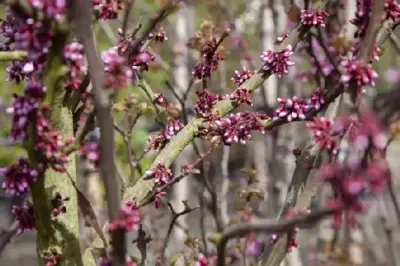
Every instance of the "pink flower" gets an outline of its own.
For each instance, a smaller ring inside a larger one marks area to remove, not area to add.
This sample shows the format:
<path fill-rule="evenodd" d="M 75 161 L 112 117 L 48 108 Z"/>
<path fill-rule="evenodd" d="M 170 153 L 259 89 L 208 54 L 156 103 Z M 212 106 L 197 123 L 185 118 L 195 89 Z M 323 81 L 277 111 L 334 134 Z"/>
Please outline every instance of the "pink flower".
<path fill-rule="evenodd" d="M 249 90 L 244 88 L 238 88 L 232 93 L 231 93 L 229 98 L 234 101 L 238 104 L 245 103 L 251 106 L 253 105 L 252 97 Z"/>
<path fill-rule="evenodd" d="M 126 65 L 126 61 L 123 57 L 119 55 L 117 49 L 114 47 L 102 53 L 102 58 L 104 63 L 105 77 L 105 87 L 108 88 L 118 89 L 127 87 L 131 83 L 132 75 L 132 70 Z"/>
<path fill-rule="evenodd" d="M 352 81 L 357 86 L 360 93 L 362 93 L 366 90 L 363 87 L 367 85 L 370 86 L 376 86 L 374 81 L 378 76 L 377 72 L 373 69 L 371 65 L 364 63 L 360 61 L 352 60 L 344 60 L 341 65 L 345 68 L 344 73 L 341 77 L 341 81 L 347 88 Z"/>
<path fill-rule="evenodd" d="M 335 135 L 333 129 L 333 122 L 330 120 L 326 119 L 323 117 L 315 117 L 312 122 L 309 122 L 306 124 L 308 129 L 309 129 L 313 132 L 314 136 L 314 140 L 317 145 L 322 149 L 326 149 L 333 154 L 337 154 L 337 145 L 336 141 L 334 137 Z"/>
<path fill-rule="evenodd" d="M 154 177 L 156 184 L 158 184 L 169 183 L 171 179 L 173 176 L 171 169 L 167 168 L 164 164 L 159 163 L 156 167 L 147 171 L 146 172 L 145 174 L 147 178 L 152 177 Z"/>
<path fill-rule="evenodd" d="M 305 113 L 309 110 L 310 107 L 306 100 L 302 99 L 298 99 L 295 95 L 291 98 L 278 98 L 278 103 L 279 101 L 280 105 L 275 111 L 274 118 L 273 117 L 274 120 L 285 119 L 288 121 L 297 120 L 303 120 L 307 117 L 305 117 Z"/>
<path fill-rule="evenodd" d="M 1 186 L 7 194 L 12 195 L 25 195 L 29 189 L 29 185 L 37 181 L 39 177 L 39 173 L 38 169 L 36 169 L 30 166 L 27 158 L 19 158 L 19 160 L 14 164 L 2 169 L 0 175 L 4 177 L 4 180 Z"/>
<path fill-rule="evenodd" d="M 250 79 L 255 73 L 255 71 L 249 70 L 245 67 L 243 67 L 243 69 L 241 71 L 235 70 L 235 74 L 231 79 L 233 82 L 239 86 L 243 84 L 246 80 Z"/>
<path fill-rule="evenodd" d="M 325 27 L 326 18 L 330 15 L 326 12 L 327 11 L 316 9 L 308 9 L 306 10 L 302 10 L 301 13 L 301 22 L 303 25 L 312 26 L 318 26 Z"/>
<path fill-rule="evenodd" d="M 294 65 L 294 61 L 290 61 L 290 57 L 291 57 L 293 53 L 293 49 L 291 45 L 288 45 L 287 47 L 280 52 L 273 52 L 269 50 L 265 52 L 261 55 L 261 59 L 265 62 L 262 68 L 265 71 L 270 71 L 275 74 L 280 78 L 283 74 L 287 74 L 288 72 L 288 66 Z"/>
<path fill-rule="evenodd" d="M 12 212 L 16 217 L 17 222 L 18 220 L 18 233 L 21 234 L 25 231 L 29 231 L 35 228 L 36 224 L 33 205 L 28 201 L 26 201 L 25 205 L 20 207 L 21 206 L 15 206 L 15 204 L 12 208 Z"/>
<path fill-rule="evenodd" d="M 111 232 L 119 228 L 123 228 L 124 229 L 128 232 L 135 230 L 135 231 L 139 230 L 141 221 L 141 215 L 139 210 L 134 203 L 130 201 L 126 201 L 120 208 L 120 214 L 118 219 L 113 221 L 110 221 L 108 230 Z"/>

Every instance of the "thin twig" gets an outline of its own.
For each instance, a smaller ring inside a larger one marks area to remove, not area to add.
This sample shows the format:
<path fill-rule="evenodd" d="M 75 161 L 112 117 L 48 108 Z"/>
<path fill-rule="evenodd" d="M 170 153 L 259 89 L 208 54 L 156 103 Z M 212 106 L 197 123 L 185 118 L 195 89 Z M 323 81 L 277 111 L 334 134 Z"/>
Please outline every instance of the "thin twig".
<path fill-rule="evenodd" d="M 169 241 L 172 231 L 173 228 L 177 219 L 182 216 L 187 214 L 199 208 L 199 206 L 192 208 L 185 206 L 185 209 L 182 211 L 178 213 L 176 212 L 171 204 L 172 203 L 168 203 L 168 206 L 172 214 L 173 215 L 164 241 L 161 250 L 161 255 L 158 261 L 162 264 L 165 259 L 165 251 Z"/>
<path fill-rule="evenodd" d="M 122 36 L 125 37 L 128 28 L 129 16 L 131 12 L 131 10 L 135 2 L 135 0 L 131 0 L 129 1 L 125 1 L 128 3 L 125 5 L 125 9 L 122 22 Z"/>
<path fill-rule="evenodd" d="M 18 221 L 14 221 L 8 229 L 4 230 L 5 229 L 0 230 L 0 255 L 1 255 L 4 249 L 10 241 L 12 237 L 16 234 L 18 230 L 18 226 L 19 222 Z"/>

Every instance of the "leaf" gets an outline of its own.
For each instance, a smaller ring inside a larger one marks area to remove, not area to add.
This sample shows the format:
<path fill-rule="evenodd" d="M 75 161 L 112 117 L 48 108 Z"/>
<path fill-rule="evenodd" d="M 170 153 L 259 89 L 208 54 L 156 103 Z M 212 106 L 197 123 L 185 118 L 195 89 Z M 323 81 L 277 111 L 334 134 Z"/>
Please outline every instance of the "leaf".
<path fill-rule="evenodd" d="M 173 254 L 169 259 L 169 262 L 168 262 L 170 266 L 174 266 L 177 262 L 179 259 L 180 258 L 184 256 L 180 253 L 175 253 L 177 254 Z"/>
<path fill-rule="evenodd" d="M 189 210 L 190 208 L 188 200 L 183 200 L 182 202 L 184 205 L 185 210 Z"/>

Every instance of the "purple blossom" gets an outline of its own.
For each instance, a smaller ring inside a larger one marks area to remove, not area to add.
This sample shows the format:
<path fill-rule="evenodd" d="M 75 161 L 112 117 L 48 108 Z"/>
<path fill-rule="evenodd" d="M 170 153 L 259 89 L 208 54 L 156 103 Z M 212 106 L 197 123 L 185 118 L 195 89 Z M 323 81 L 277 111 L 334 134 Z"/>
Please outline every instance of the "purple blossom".
<path fill-rule="evenodd" d="M 111 232 L 119 228 L 123 228 L 125 231 L 130 232 L 134 230 L 136 231 L 139 230 L 141 221 L 141 214 L 139 210 L 134 203 L 130 201 L 126 201 L 121 207 L 120 210 L 120 214 L 118 219 L 113 221 L 110 221 L 108 229 Z"/>
<path fill-rule="evenodd" d="M 176 120 L 170 120 L 166 128 L 163 130 L 158 134 L 152 137 L 150 141 L 150 147 L 156 150 L 158 149 L 162 149 L 172 137 L 178 133 L 184 126 L 180 121 Z"/>
<path fill-rule="evenodd" d="M 146 171 L 145 175 L 148 177 L 154 177 L 156 184 L 158 184 L 169 183 L 173 175 L 171 169 L 167 168 L 164 164 L 159 163 L 156 167 L 147 171 Z"/>
<path fill-rule="evenodd" d="M 223 99 L 223 97 L 207 90 L 202 90 L 204 91 L 196 91 L 196 93 L 199 99 L 198 100 L 194 105 L 194 108 L 197 114 L 198 115 L 204 118 L 206 118 L 210 116 L 210 114 L 211 110 L 216 103 L 222 99 Z"/>
<path fill-rule="evenodd" d="M 247 140 L 251 140 L 251 131 L 258 131 L 264 134 L 264 129 L 263 125 L 260 120 L 268 117 L 264 114 L 260 114 L 244 112 L 240 113 L 230 114 L 228 117 L 217 120 L 212 125 L 212 130 L 211 134 L 220 135 L 225 145 L 230 145 L 233 143 L 239 143 L 245 144 Z"/>
<path fill-rule="evenodd" d="M 322 90 L 318 88 L 318 89 L 313 92 L 309 100 L 309 104 L 316 110 L 320 110 L 320 109 L 325 103 L 326 95 L 325 91 Z"/>
<path fill-rule="evenodd" d="M 49 250 L 51 251 L 46 251 L 40 256 L 42 256 L 46 266 L 55 266 L 59 265 L 64 256 L 62 253 L 57 251 L 57 249 L 53 248 Z"/>
<path fill-rule="evenodd" d="M 290 61 L 290 58 L 293 54 L 293 49 L 291 45 L 288 45 L 287 47 L 280 52 L 273 52 L 269 50 L 265 52 L 261 55 L 261 59 L 265 62 L 262 68 L 265 71 L 270 71 L 275 74 L 280 78 L 283 74 L 287 74 L 288 72 L 288 66 L 294 65 L 294 61 Z"/>
<path fill-rule="evenodd" d="M 141 52 L 133 57 L 133 64 L 132 69 L 142 72 L 144 71 L 148 71 L 149 69 L 149 64 L 155 60 L 155 56 L 150 53 L 151 52 L 145 51 L 143 52 Z"/>
<path fill-rule="evenodd" d="M 370 20 L 370 15 L 372 8 L 372 1 L 370 0 L 357 0 L 357 10 L 355 14 L 355 18 L 351 19 L 350 18 L 350 23 L 354 24 L 357 28 L 357 30 L 354 35 L 355 38 L 360 38 L 364 37 Z"/>
<path fill-rule="evenodd" d="M 353 58 L 357 58 L 361 49 L 362 44 L 363 43 L 359 42 L 350 50 Z M 378 61 L 379 61 L 380 57 L 381 49 L 376 45 L 374 45 L 372 53 L 372 58 L 373 60 Z M 372 60 L 371 59 L 371 64 L 372 62 Z"/>
<path fill-rule="evenodd" d="M 149 36 L 149 38 L 154 38 L 154 41 L 162 43 L 163 42 L 168 40 L 167 34 L 163 27 L 160 27 L 155 33 L 151 33 Z"/>
<path fill-rule="evenodd" d="M 374 81 L 378 76 L 377 72 L 372 68 L 372 66 L 363 62 L 354 60 L 344 60 L 341 65 L 344 67 L 344 73 L 341 77 L 341 81 L 347 88 L 351 82 L 355 82 L 354 83 L 358 88 L 361 93 L 364 92 L 363 86 L 367 85 L 372 86 L 376 86 Z"/>
<path fill-rule="evenodd" d="M 2 188 L 5 189 L 5 192 L 10 195 L 25 195 L 29 189 L 29 185 L 33 183 L 38 179 L 39 175 L 39 171 L 36 169 L 30 166 L 27 158 L 20 158 L 17 162 L 9 166 L 1 171 L 1 175 L 5 178 L 2 184 Z"/>
<path fill-rule="evenodd" d="M 28 98 L 29 97 L 36 99 L 43 99 L 47 90 L 47 88 L 39 81 L 34 78 L 30 78 L 27 82 L 27 84 L 25 90 L 25 94 Z"/>
<path fill-rule="evenodd" d="M 203 46 L 201 51 L 203 58 L 201 62 L 197 64 L 192 72 L 192 74 L 195 78 L 200 79 L 204 79 L 209 78 L 211 77 L 211 73 L 217 70 L 220 61 L 224 60 L 223 56 L 217 52 L 217 50 L 219 43 L 217 42 L 215 37 L 213 37 L 211 42 L 210 42 Z"/>
<path fill-rule="evenodd" d="M 23 232 L 33 230 L 36 226 L 36 222 L 35 218 L 33 204 L 28 201 L 27 200 L 24 206 L 15 206 L 15 204 L 12 208 L 12 212 L 16 217 L 17 222 L 18 220 L 18 234 L 22 234 Z"/>
<path fill-rule="evenodd" d="M 388 19 L 392 19 L 394 23 L 394 24 L 398 24 L 400 21 L 400 3 L 397 2 L 399 1 L 393 0 L 386 0 L 385 6 L 386 16 L 385 18 Z"/>
<path fill-rule="evenodd" d="M 14 95 L 13 107 L 7 109 L 7 113 L 12 113 L 13 117 L 12 118 L 12 125 L 11 134 L 9 138 L 10 142 L 22 140 L 25 138 L 26 132 L 28 125 L 29 121 L 34 121 L 36 118 L 40 103 L 37 99 L 31 97 L 21 96 Z"/>
<path fill-rule="evenodd" d="M 67 0 L 50 0 L 52 1 L 46 0 L 29 0 L 29 2 L 34 8 L 43 12 L 47 17 L 48 18 L 53 18 L 59 21 L 63 20 L 68 7 L 67 4 Z"/>
<path fill-rule="evenodd" d="M 52 167 L 56 171 L 63 173 L 65 171 L 64 164 L 68 163 L 69 159 L 67 155 L 63 152 L 65 145 L 59 132 L 53 131 L 53 130 L 48 120 L 42 115 L 37 118 L 37 129 L 38 141 L 36 145 L 36 149 L 40 152 L 41 162 L 47 167 Z"/>
<path fill-rule="evenodd" d="M 235 74 L 231 79 L 233 82 L 239 86 L 243 84 L 246 80 L 250 79 L 255 73 L 255 71 L 251 70 L 249 70 L 245 67 L 243 67 L 241 71 L 235 70 Z"/>
<path fill-rule="evenodd" d="M 303 120 L 307 117 L 305 117 L 305 113 L 310 109 L 310 107 L 306 100 L 297 98 L 298 97 L 294 96 L 291 98 L 278 98 L 278 103 L 279 101 L 280 105 L 275 111 L 274 118 L 273 117 L 274 120 L 285 119 L 288 121 L 297 120 Z"/>
<path fill-rule="evenodd" d="M 305 10 L 302 10 L 301 13 L 301 22 L 303 25 L 310 26 L 318 26 L 325 27 L 326 20 L 329 15 L 326 11 L 317 9 L 309 9 Z"/>
<path fill-rule="evenodd" d="M 64 49 L 64 58 L 66 62 L 69 67 L 69 71 L 68 78 L 66 84 L 66 88 L 71 89 L 78 89 L 82 81 L 84 75 L 87 70 L 85 65 L 83 45 L 78 42 L 73 42 L 66 45 Z"/>
<path fill-rule="evenodd" d="M 66 205 L 65 207 L 65 202 L 69 201 L 69 197 L 67 197 L 63 198 L 60 193 L 57 192 L 53 198 L 52 197 L 51 204 L 53 209 L 52 210 L 52 216 L 55 217 L 56 217 L 63 213 L 66 213 L 67 209 Z"/>
<path fill-rule="evenodd" d="M 123 1 L 121 0 L 92 0 L 92 5 L 94 8 L 98 17 L 103 20 L 108 20 L 117 19 L 119 10 L 122 10 L 123 6 Z"/>
<path fill-rule="evenodd" d="M 326 149 L 333 154 L 337 154 L 337 144 L 335 139 L 336 133 L 333 128 L 333 121 L 327 119 L 323 117 L 315 117 L 312 122 L 307 122 L 307 128 L 311 130 L 313 132 L 314 136 L 314 140 L 320 149 Z"/>
<path fill-rule="evenodd" d="M 102 256 L 100 260 L 100 266 L 111 266 L 113 265 L 112 260 L 112 258 L 108 256 Z M 130 256 L 126 256 L 126 262 L 125 266 L 136 266 L 138 265 L 135 261 L 134 262 Z"/>
<path fill-rule="evenodd" d="M 132 78 L 132 70 L 127 66 L 124 58 L 118 54 L 118 50 L 114 47 L 102 53 L 102 58 L 104 63 L 105 77 L 105 87 L 108 88 L 118 89 L 127 87 L 130 83 Z"/>
<path fill-rule="evenodd" d="M 80 149 L 80 155 L 83 160 L 86 160 L 97 167 L 98 167 L 100 158 L 100 149 L 98 141 L 94 141 L 88 140 L 84 142 Z"/>
<path fill-rule="evenodd" d="M 251 106 L 253 105 L 253 102 L 251 94 L 249 90 L 244 88 L 239 88 L 234 91 L 234 92 L 230 94 L 229 98 L 233 101 L 234 101 L 238 104 L 245 103 Z"/>

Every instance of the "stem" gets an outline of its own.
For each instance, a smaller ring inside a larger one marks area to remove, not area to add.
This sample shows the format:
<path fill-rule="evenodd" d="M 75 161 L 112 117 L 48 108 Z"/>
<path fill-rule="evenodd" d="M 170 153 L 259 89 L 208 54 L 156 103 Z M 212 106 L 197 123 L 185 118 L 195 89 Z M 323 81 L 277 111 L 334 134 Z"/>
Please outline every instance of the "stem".
<path fill-rule="evenodd" d="M 9 51 L 3 52 L 4 51 L 0 52 L 0 61 L 5 61 L 20 60 L 25 59 L 27 56 L 27 52 L 25 51 Z"/>

